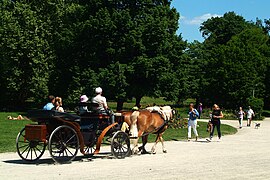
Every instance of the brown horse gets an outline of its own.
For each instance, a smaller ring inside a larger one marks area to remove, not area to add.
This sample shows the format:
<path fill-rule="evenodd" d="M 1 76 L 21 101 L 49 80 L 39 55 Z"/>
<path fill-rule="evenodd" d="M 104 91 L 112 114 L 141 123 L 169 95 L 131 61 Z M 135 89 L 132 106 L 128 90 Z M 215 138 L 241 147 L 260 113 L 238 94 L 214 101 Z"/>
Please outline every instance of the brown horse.
<path fill-rule="evenodd" d="M 147 142 L 149 133 L 157 134 L 156 138 L 155 143 L 152 148 L 151 151 L 154 155 L 156 152 L 156 146 L 159 141 L 162 143 L 163 152 L 165 153 L 168 151 L 165 149 L 164 142 L 162 136 L 165 130 L 167 129 L 168 125 L 165 117 L 163 117 L 161 113 L 155 112 L 151 112 L 148 110 L 143 110 L 139 111 L 134 111 L 130 116 L 131 125 L 130 127 L 131 139 L 134 139 L 134 144 L 133 153 L 135 154 L 141 151 L 141 153 L 147 153 L 146 149 L 145 151 L 145 146 Z M 142 142 L 143 142 L 142 146 L 138 148 L 138 141 L 139 137 L 142 137 Z"/>

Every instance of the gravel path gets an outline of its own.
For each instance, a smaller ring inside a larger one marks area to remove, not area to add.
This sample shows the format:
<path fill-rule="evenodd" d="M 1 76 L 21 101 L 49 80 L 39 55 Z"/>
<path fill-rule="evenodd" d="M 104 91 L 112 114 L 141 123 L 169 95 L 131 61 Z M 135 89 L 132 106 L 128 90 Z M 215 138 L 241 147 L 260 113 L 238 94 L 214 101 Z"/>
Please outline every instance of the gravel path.
<path fill-rule="evenodd" d="M 85 158 L 79 155 L 75 161 L 70 164 L 59 165 L 55 165 L 47 153 L 35 164 L 28 164 L 23 162 L 16 153 L 0 153 L 0 175 L 1 179 L 60 179 L 154 179 L 270 179 L 270 119 L 265 119 L 258 130 L 253 127 L 244 127 L 239 130 L 237 134 L 223 137 L 221 142 L 214 141 L 209 143 L 204 139 L 199 139 L 199 142 L 173 141 L 165 143 L 168 153 L 163 154 L 160 143 L 157 147 L 157 155 L 138 155 L 123 159 L 113 159 L 108 157 L 109 147 L 101 147 L 103 154 L 94 157 L 92 161 L 89 161 Z M 237 127 L 238 121 L 221 121 L 224 123 Z M 150 150 L 152 144 L 148 144 L 146 149 Z"/>

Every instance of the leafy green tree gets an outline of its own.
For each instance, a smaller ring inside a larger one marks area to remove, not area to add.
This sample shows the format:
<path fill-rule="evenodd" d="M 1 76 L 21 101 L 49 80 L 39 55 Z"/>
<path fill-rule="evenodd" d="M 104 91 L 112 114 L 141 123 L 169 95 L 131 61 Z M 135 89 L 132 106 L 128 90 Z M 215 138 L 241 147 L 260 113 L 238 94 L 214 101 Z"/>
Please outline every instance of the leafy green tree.
<path fill-rule="evenodd" d="M 223 17 L 213 17 L 209 19 L 202 23 L 200 30 L 202 33 L 202 35 L 205 39 L 205 43 L 207 43 L 213 45 L 217 45 L 226 44 L 231 38 L 250 26 L 250 23 L 247 23 L 243 17 L 234 13 L 235 12 L 227 12 L 229 13 L 225 13 Z"/>
<path fill-rule="evenodd" d="M 1 24 L 0 28 L 1 36 L 0 44 L 1 64 L 1 86 L 0 88 L 2 92 L 0 96 L 2 101 L 1 105 L 22 107 L 27 99 L 32 96 L 37 103 L 42 99 L 47 96 L 48 92 L 48 85 L 47 87 L 50 67 L 54 55 L 47 38 L 50 33 L 46 27 L 46 23 L 41 20 L 38 13 L 40 8 L 22 1 L 1 1 Z"/>
<path fill-rule="evenodd" d="M 265 80 L 268 61 L 268 58 L 266 54 L 268 47 L 267 42 L 269 41 L 269 37 L 264 33 L 263 29 L 257 26 L 253 23 L 244 21 L 244 19 L 232 13 L 226 13 L 224 17 L 214 18 L 206 21 L 200 29 L 203 30 L 203 34 L 209 35 L 203 44 L 203 49 L 205 49 L 203 57 L 206 71 L 205 76 L 207 83 L 204 84 L 204 92 L 201 91 L 201 95 L 200 96 L 210 103 L 218 103 L 225 107 L 232 108 L 245 105 L 247 103 L 247 99 L 252 96 L 252 92 L 256 91 L 256 97 L 262 98 L 265 94 Z M 214 24 L 216 25 L 216 29 L 214 28 Z"/>

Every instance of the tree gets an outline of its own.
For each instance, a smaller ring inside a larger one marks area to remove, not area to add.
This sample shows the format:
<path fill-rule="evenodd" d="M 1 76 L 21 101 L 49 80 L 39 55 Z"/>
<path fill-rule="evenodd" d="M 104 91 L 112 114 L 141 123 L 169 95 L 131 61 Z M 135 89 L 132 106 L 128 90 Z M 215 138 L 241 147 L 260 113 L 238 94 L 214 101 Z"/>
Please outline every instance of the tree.
<path fill-rule="evenodd" d="M 213 103 L 218 103 L 225 107 L 233 108 L 247 104 L 247 99 L 252 96 L 252 92 L 256 90 L 256 97 L 261 98 L 265 95 L 265 81 L 267 65 L 270 59 L 266 55 L 268 47 L 267 42 L 269 41 L 269 37 L 264 33 L 263 29 L 250 22 L 246 22 L 240 17 L 230 13 L 229 17 L 227 13 L 223 17 L 215 18 L 206 21 L 201 28 L 203 30 L 203 34 L 209 35 L 203 44 L 205 50 L 204 53 L 205 69 L 207 70 L 205 77 L 207 82 L 204 86 L 204 92 L 200 92 L 202 97 L 212 104 Z M 214 24 L 216 25 L 216 29 L 214 28 Z M 233 16 L 236 19 L 232 19 Z"/>
<path fill-rule="evenodd" d="M 40 19 L 38 7 L 32 4 L 29 4 L 23 1 L 15 1 L 17 2 L 3 0 L 5 1 L 1 1 L 1 21 L 2 23 L 0 27 L 1 37 L 0 45 L 1 61 L 1 83 L 0 87 L 1 91 L 1 101 L 6 103 L 1 103 L 1 105 L 23 107 L 26 101 L 29 97 L 33 97 L 36 102 L 38 102 L 48 95 L 48 86 L 49 68 L 54 57 L 53 52 L 47 39 L 50 33 L 46 27 L 47 24 Z"/>
<path fill-rule="evenodd" d="M 223 17 L 213 17 L 209 19 L 202 23 L 200 27 L 200 31 L 202 32 L 202 35 L 205 39 L 205 43 L 207 43 L 213 45 L 220 45 L 225 44 L 235 35 L 241 32 L 245 29 L 252 25 L 251 24 L 246 22 L 244 18 L 241 16 L 237 15 L 233 12 L 227 12 L 229 13 L 225 13 Z"/>

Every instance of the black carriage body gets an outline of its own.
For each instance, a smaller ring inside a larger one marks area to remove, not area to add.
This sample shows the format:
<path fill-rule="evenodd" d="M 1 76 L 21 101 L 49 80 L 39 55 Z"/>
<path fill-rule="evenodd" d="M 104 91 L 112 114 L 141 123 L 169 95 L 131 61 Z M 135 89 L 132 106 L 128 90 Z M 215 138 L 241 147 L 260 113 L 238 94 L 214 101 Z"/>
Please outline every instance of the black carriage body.
<path fill-rule="evenodd" d="M 110 116 L 91 111 L 79 116 L 74 114 L 58 112 L 54 110 L 49 111 L 45 110 L 34 110 L 28 112 L 28 118 L 37 123 L 35 124 L 26 125 L 19 133 L 16 139 L 17 152 L 21 158 L 27 161 L 34 161 L 40 158 L 43 154 L 47 145 L 52 157 L 56 162 L 63 163 L 72 161 L 75 157 L 79 149 L 84 154 L 95 154 L 99 152 L 100 145 L 104 136 L 110 136 L 112 139 L 112 152 L 115 157 L 119 158 L 123 158 L 129 155 L 130 148 L 129 143 L 129 139 L 126 133 L 118 131 L 123 118 L 116 118 L 116 123 L 112 124 L 110 120 Z M 124 141 L 120 140 L 124 138 Z"/>

